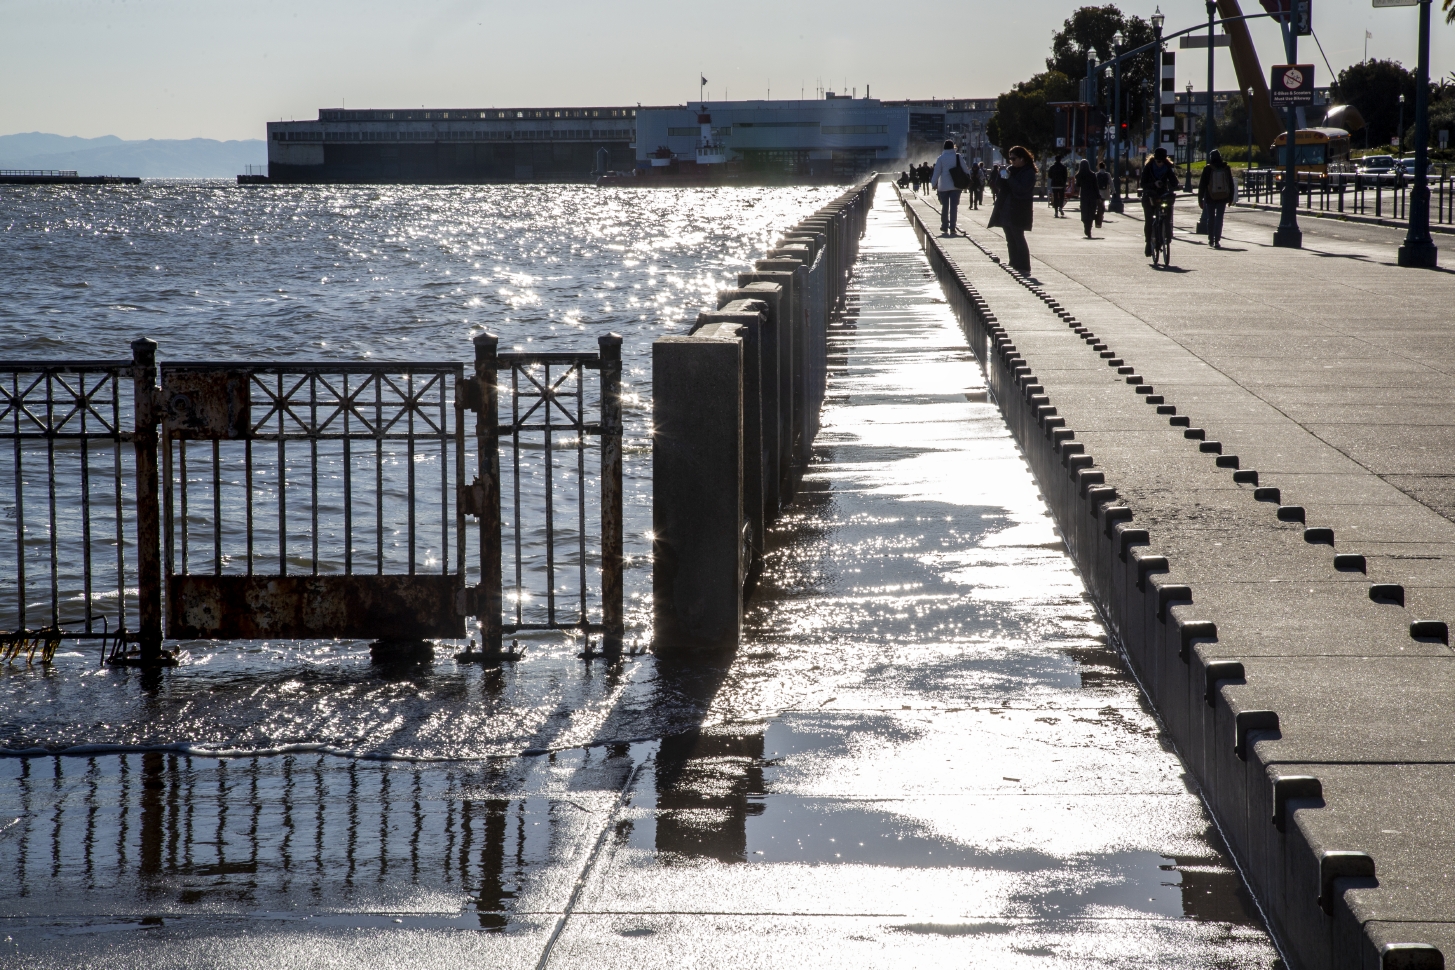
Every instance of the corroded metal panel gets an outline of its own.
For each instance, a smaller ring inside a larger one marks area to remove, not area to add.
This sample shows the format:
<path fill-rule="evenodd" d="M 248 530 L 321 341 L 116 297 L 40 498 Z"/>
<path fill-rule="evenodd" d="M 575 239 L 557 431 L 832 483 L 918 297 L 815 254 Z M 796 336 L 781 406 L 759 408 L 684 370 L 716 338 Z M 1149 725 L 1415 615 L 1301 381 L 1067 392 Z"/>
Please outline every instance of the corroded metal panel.
<path fill-rule="evenodd" d="M 465 635 L 464 617 L 457 615 L 454 596 L 459 577 L 444 575 L 350 575 L 304 576 L 174 575 L 168 579 L 168 636 L 173 639 L 286 639 L 337 638 L 360 639 L 460 638 Z"/>
<path fill-rule="evenodd" d="M 163 367 L 161 377 L 163 421 L 166 432 L 172 439 L 221 440 L 245 439 L 250 433 L 250 374 L 241 370 L 182 370 Z"/>

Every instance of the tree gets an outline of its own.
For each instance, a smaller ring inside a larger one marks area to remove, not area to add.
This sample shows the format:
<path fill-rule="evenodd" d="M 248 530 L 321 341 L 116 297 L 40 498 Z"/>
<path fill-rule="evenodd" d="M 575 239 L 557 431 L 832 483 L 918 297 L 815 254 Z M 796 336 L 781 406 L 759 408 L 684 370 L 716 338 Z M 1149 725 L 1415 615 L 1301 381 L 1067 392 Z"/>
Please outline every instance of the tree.
<path fill-rule="evenodd" d="M 1054 142 L 1055 109 L 1048 106 L 1048 102 L 1075 100 L 1077 83 L 1059 71 L 1047 71 L 1015 85 L 1012 90 L 999 96 L 996 113 L 987 126 L 987 138 L 1004 152 L 1013 146 L 1022 145 L 1038 155 L 1043 154 Z"/>
<path fill-rule="evenodd" d="M 1407 126 L 1412 123 L 1416 89 L 1415 76 L 1398 62 L 1389 60 L 1371 60 L 1351 65 L 1340 72 L 1330 89 L 1335 102 L 1351 104 L 1357 108 L 1368 126 L 1369 145 L 1388 144 L 1399 126 L 1399 95 L 1405 94 L 1405 120 Z"/>
<path fill-rule="evenodd" d="M 1109 60 L 1115 55 L 1114 36 L 1120 31 L 1124 37 L 1122 50 L 1131 50 L 1153 42 L 1156 36 L 1149 22 L 1139 17 L 1126 17 L 1115 4 L 1078 8 L 1064 23 L 1062 29 L 1053 33 L 1051 57 L 1046 60 L 1047 68 L 1077 79 L 1085 77 L 1088 57 L 1094 56 L 1099 64 Z M 1155 51 L 1148 51 L 1122 63 L 1123 120 L 1139 119 L 1146 107 L 1144 90 L 1157 91 L 1160 73 L 1157 69 Z M 1114 86 L 1112 69 L 1099 73 L 1099 95 L 1103 104 L 1110 105 Z"/>

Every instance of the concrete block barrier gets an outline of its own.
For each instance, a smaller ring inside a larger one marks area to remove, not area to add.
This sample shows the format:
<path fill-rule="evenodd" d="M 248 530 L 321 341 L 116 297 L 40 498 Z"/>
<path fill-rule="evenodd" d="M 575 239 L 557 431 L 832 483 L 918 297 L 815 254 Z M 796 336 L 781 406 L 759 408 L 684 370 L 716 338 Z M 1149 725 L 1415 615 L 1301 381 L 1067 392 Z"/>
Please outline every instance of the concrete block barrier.
<path fill-rule="evenodd" d="M 769 527 L 796 495 L 798 481 L 810 459 L 828 383 L 828 331 L 845 308 L 852 271 L 878 179 L 872 176 L 788 230 L 749 271 L 739 273 L 736 287 L 718 294 L 717 308 L 702 311 L 689 335 L 662 338 L 653 344 L 653 553 L 654 645 L 662 653 L 731 649 L 739 641 L 743 606 L 761 563 Z"/>
<path fill-rule="evenodd" d="M 1455 762 L 1455 665 L 1446 622 L 1425 611 L 1449 601 L 1415 582 L 1370 576 L 1374 529 L 1361 530 L 1362 546 L 1345 542 L 1347 518 L 1331 523 L 1316 507 L 1285 504 L 1274 469 L 1261 472 L 1235 450 L 1231 435 L 1212 433 L 1190 414 L 1179 412 L 1176 395 L 1144 378 L 1116 345 L 1082 323 L 1043 286 L 1008 270 L 974 239 L 940 239 L 926 224 L 923 202 L 901 196 L 906 212 L 985 372 L 988 387 L 1022 451 L 1092 598 L 1187 768 L 1290 968 L 1443 968 L 1444 954 L 1455 949 Z"/>

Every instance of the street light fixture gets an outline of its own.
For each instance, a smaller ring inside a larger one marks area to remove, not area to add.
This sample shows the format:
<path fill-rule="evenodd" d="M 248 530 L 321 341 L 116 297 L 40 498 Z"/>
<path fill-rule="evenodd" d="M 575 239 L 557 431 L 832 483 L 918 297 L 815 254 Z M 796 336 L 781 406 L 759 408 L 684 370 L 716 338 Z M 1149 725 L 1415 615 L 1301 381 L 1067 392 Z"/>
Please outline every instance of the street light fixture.
<path fill-rule="evenodd" d="M 1161 80 L 1163 68 L 1162 34 L 1166 16 L 1161 13 L 1159 4 L 1155 9 L 1154 14 L 1149 18 L 1154 30 L 1155 40 L 1155 57 L 1153 77 L 1153 89 L 1156 95 L 1158 110 L 1153 113 L 1157 145 L 1161 144 L 1161 135 L 1160 106 L 1162 97 L 1161 93 L 1162 87 Z"/>

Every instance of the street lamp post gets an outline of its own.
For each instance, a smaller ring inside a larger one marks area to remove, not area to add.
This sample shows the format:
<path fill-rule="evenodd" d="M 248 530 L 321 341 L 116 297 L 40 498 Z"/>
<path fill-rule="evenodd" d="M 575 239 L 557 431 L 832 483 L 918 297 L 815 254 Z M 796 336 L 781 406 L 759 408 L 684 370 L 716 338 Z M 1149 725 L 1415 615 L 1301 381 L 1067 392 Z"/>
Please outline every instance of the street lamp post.
<path fill-rule="evenodd" d="M 1285 169 L 1281 203 L 1280 223 L 1274 234 L 1273 243 L 1274 247 L 1301 248 L 1302 234 L 1296 215 L 1298 196 L 1296 159 L 1297 155 L 1297 110 L 1291 106 L 1286 109 L 1287 133 L 1284 151 Z M 1290 5 L 1280 20 L 1285 40 L 1287 64 L 1297 63 L 1297 35 L 1293 21 L 1293 12 Z"/>
<path fill-rule="evenodd" d="M 1154 86 L 1157 109 L 1153 116 L 1156 120 L 1155 128 L 1157 144 L 1161 145 L 1161 116 L 1163 60 L 1162 38 L 1165 16 L 1160 12 L 1160 5 L 1155 8 L 1154 14 L 1149 18 L 1154 31 L 1155 45 Z"/>
<path fill-rule="evenodd" d="M 1194 117 L 1192 109 L 1193 103 L 1193 83 L 1189 81 L 1185 86 L 1187 101 L 1186 123 L 1185 127 L 1186 153 L 1185 159 L 1187 167 L 1187 174 L 1189 185 L 1191 181 L 1194 150 L 1193 127 Z"/>
<path fill-rule="evenodd" d="M 1437 260 L 1437 248 L 1434 244 L 1429 230 L 1428 143 L 1428 127 L 1429 49 L 1431 5 L 1432 0 L 1420 0 L 1419 46 L 1416 77 L 1415 124 L 1415 161 L 1414 184 L 1411 190 L 1407 237 L 1397 254 L 1399 266 L 1419 268 L 1435 268 Z"/>
<path fill-rule="evenodd" d="M 1122 213 L 1124 209 L 1120 192 L 1121 128 L 1120 116 L 1121 112 L 1121 51 L 1125 37 L 1119 30 L 1113 37 L 1114 54 L 1113 67 L 1114 74 L 1113 137 L 1113 194 L 1108 204 L 1108 210 L 1114 213 Z"/>
<path fill-rule="evenodd" d="M 1250 86 L 1245 93 L 1246 100 L 1245 107 L 1247 118 L 1247 132 L 1248 152 L 1246 170 L 1251 173 L 1253 161 L 1252 105 L 1254 96 L 1254 88 Z M 1247 191 L 1247 176 L 1245 176 L 1245 183 L 1244 190 Z"/>
<path fill-rule="evenodd" d="M 1405 96 L 1402 92 L 1398 97 L 1399 111 L 1398 117 L 1399 119 L 1398 126 L 1395 138 L 1395 145 L 1399 150 L 1399 155 L 1402 159 L 1404 148 L 1404 138 L 1403 140 L 1404 128 L 1403 122 L 1404 114 L 1404 108 L 1406 100 Z"/>

